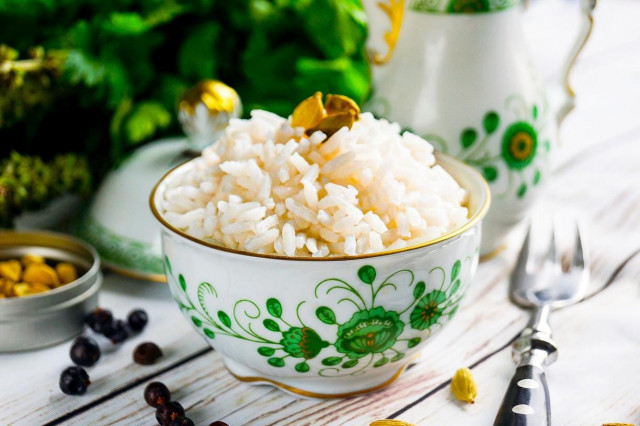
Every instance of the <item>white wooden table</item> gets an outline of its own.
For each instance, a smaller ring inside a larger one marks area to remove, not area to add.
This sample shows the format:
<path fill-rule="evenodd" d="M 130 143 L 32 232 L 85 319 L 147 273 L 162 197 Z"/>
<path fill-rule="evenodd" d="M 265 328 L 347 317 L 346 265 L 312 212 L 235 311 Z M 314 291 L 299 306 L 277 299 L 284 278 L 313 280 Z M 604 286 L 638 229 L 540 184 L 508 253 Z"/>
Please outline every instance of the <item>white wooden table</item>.
<path fill-rule="evenodd" d="M 231 425 L 256 424 L 343 424 L 366 425 L 374 419 L 393 418 L 424 425 L 491 425 L 513 370 L 509 345 L 527 321 L 526 313 L 508 303 L 507 278 L 515 256 L 518 235 L 513 236 L 516 243 L 498 257 L 483 263 L 452 325 L 429 345 L 420 359 L 389 387 L 374 394 L 340 400 L 302 400 L 267 386 L 253 386 L 237 381 L 225 370 L 219 357 L 190 327 L 171 300 L 166 286 L 107 274 L 100 302 L 122 318 L 132 307 L 143 307 L 150 314 L 150 323 L 144 333 L 103 356 L 97 365 L 88 369 L 93 382 L 85 396 L 73 397 L 62 394 L 57 386 L 61 370 L 71 364 L 68 355 L 69 343 L 38 351 L 0 356 L 0 425 L 73 424 L 154 424 L 154 410 L 145 404 L 142 394 L 147 383 L 157 379 L 167 384 L 198 426 L 219 419 Z M 546 197 L 538 204 L 538 211 L 578 217 L 585 226 L 593 260 L 590 296 L 578 304 L 553 313 L 554 336 L 560 348 L 560 359 L 546 371 L 550 389 L 554 425 L 598 425 L 608 422 L 640 423 L 640 29 L 640 2 L 632 0 L 601 0 L 595 15 L 596 24 L 593 35 L 571 78 L 578 97 L 577 107 L 564 124 L 562 138 L 565 143 Z M 480 390 L 474 406 L 455 401 L 448 387 L 455 369 L 470 365 Z M 540 2 L 529 12 L 541 27 L 540 38 L 550 40 L 572 22 L 562 13 L 550 14 Z M 160 363 L 147 367 L 132 363 L 132 349 L 142 341 L 153 341 L 162 347 L 165 355 Z M 571 9 L 571 4 L 565 1 L 560 8 Z"/>

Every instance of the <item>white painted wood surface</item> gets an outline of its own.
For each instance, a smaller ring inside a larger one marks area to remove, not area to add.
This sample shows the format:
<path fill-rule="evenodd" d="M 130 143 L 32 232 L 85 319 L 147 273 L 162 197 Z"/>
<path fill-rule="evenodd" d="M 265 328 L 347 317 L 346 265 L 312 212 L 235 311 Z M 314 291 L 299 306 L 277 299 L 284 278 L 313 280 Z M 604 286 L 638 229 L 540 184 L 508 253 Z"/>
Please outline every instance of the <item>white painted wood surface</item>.
<path fill-rule="evenodd" d="M 225 370 L 216 352 L 210 350 L 182 318 L 163 284 L 145 283 L 108 274 L 100 303 L 122 317 L 133 307 L 142 306 L 150 313 L 150 324 L 145 332 L 124 344 L 118 351 L 104 354 L 97 366 L 88 369 L 93 383 L 84 397 L 63 396 L 57 385 L 60 371 L 69 364 L 67 343 L 39 351 L 0 355 L 0 425 L 33 425 L 51 422 L 69 424 L 154 424 L 153 409 L 145 405 L 141 392 L 150 380 L 163 380 L 174 392 L 175 398 L 181 401 L 196 424 L 206 424 L 219 418 L 233 426 L 247 424 L 336 424 L 367 425 L 371 420 L 392 417 L 423 425 L 491 425 L 514 368 L 509 353 L 509 344 L 526 322 L 526 313 L 510 304 L 507 297 L 507 279 L 515 254 L 515 245 L 495 259 L 481 265 L 479 273 L 452 324 L 426 348 L 419 361 L 388 388 L 373 394 L 349 399 L 322 401 L 297 398 L 267 386 L 251 386 L 237 381 Z M 553 313 L 552 319 L 555 337 L 560 348 L 560 359 L 547 370 L 555 425 L 599 425 L 606 422 L 623 422 L 640 425 L 640 253 L 640 131 L 640 2 L 632 0 L 600 0 L 596 13 L 594 34 L 571 78 L 578 97 L 576 108 L 566 121 L 561 133 L 565 144 L 546 197 L 538 204 L 537 213 L 579 218 L 587 233 L 593 260 L 592 297 L 576 305 Z M 480 390 L 475 405 L 462 404 L 452 399 L 447 381 L 460 366 L 471 366 Z M 132 349 L 142 341 L 155 341 L 166 352 L 163 361 L 153 366 L 138 366 L 131 361 Z M 553 7 L 538 0 L 529 13 L 548 31 L 562 32 L 563 15 L 546 12 Z M 553 39 L 547 35 L 540 42 Z"/>

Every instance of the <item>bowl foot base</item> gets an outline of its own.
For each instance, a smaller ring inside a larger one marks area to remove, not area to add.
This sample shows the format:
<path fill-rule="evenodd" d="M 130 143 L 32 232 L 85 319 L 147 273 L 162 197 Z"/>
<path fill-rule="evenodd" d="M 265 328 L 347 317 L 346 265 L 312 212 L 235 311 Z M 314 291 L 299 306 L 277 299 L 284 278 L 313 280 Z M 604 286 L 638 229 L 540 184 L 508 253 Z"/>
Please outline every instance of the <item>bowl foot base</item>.
<path fill-rule="evenodd" d="M 301 397 L 325 399 L 350 397 L 379 390 L 393 383 L 408 366 L 420 356 L 417 354 L 404 364 L 399 366 L 392 366 L 379 372 L 370 371 L 364 374 L 348 375 L 333 377 L 308 376 L 296 377 L 270 377 L 223 356 L 223 362 L 232 375 L 238 380 L 255 385 L 271 385 L 295 396 Z"/>

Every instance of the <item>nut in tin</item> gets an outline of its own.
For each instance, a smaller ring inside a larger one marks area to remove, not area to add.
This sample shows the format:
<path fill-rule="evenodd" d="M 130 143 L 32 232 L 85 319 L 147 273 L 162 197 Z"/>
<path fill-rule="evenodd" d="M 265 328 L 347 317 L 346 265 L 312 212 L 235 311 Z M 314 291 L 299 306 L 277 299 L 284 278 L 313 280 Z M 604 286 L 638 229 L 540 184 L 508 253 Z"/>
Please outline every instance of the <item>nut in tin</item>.
<path fill-rule="evenodd" d="M 67 340 L 81 333 L 84 328 L 84 316 L 97 307 L 99 290 L 102 284 L 102 277 L 99 257 L 93 248 L 74 238 L 63 234 L 39 231 L 0 231 L 0 260 L 21 258 L 26 255 L 41 256 L 46 259 L 56 262 L 65 262 L 75 265 L 79 271 L 77 279 L 67 284 L 42 293 L 16 298 L 0 299 L 0 333 L 3 337 L 0 341 L 0 352 L 22 351 L 48 346 Z"/>

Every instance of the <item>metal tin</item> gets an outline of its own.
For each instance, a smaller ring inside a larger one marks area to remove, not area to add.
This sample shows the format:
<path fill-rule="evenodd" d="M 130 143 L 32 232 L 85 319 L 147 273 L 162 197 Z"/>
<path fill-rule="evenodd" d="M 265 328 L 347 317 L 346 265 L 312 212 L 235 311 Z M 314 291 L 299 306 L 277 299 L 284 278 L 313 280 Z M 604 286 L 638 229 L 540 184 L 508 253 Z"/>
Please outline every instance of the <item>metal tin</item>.
<path fill-rule="evenodd" d="M 0 259 L 19 258 L 26 254 L 40 255 L 49 260 L 70 262 L 85 272 L 75 281 L 44 293 L 24 297 L 0 299 L 0 352 L 20 351 L 48 346 L 61 342 L 81 333 L 84 328 L 84 316 L 98 306 L 98 292 L 102 284 L 102 275 L 100 271 L 100 262 L 97 252 L 91 247 L 74 238 L 58 233 L 35 231 L 20 232 L 2 231 L 0 235 Z"/>

